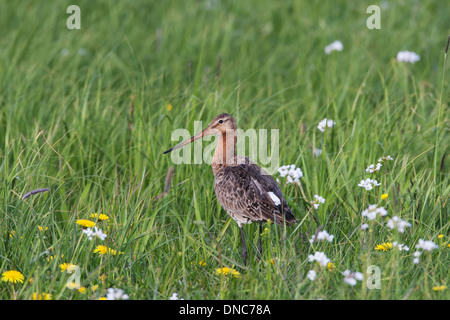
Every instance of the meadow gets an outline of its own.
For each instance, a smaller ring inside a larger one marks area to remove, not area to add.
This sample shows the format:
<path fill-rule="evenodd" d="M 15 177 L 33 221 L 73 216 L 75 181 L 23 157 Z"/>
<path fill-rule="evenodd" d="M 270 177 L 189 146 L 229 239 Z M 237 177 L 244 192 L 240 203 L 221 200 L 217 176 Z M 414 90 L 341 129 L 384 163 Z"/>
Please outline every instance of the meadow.
<path fill-rule="evenodd" d="M 187 1 L 79 1 L 81 29 L 67 29 L 69 1 L 3 1 L 0 19 L 0 299 L 60 299 L 91 300 L 108 298 L 165 300 L 268 299 L 450 299 L 450 230 L 449 211 L 449 64 L 444 55 L 450 28 L 450 7 L 442 1 L 380 1 L 380 29 L 367 28 L 369 1 L 232 1 L 209 0 Z M 279 166 L 293 165 L 303 172 L 296 182 L 290 182 L 290 175 L 282 170 L 272 172 L 299 223 L 289 227 L 266 223 L 262 235 L 263 257 L 257 256 L 258 224 L 244 226 L 249 253 L 247 267 L 242 264 L 240 230 L 217 202 L 210 164 L 176 164 L 163 152 L 181 141 L 172 141 L 172 131 L 183 127 L 194 134 L 194 121 L 208 122 L 223 111 L 234 116 L 240 129 L 279 129 Z M 415 63 L 398 60 L 398 53 L 407 50 L 421 57 Z M 324 48 L 338 40 L 342 47 L 327 53 Z"/>

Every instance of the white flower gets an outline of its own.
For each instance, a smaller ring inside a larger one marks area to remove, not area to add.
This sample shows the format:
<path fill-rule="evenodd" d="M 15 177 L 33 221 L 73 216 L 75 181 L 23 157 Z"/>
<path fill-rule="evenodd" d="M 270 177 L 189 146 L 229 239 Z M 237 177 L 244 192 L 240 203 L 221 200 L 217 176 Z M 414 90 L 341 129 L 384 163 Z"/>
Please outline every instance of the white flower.
<path fill-rule="evenodd" d="M 366 168 L 366 172 L 373 173 L 380 170 L 380 169 L 382 165 L 379 161 L 376 165 L 372 164 L 370 165 Z"/>
<path fill-rule="evenodd" d="M 313 153 L 315 157 L 317 157 L 321 155 L 322 153 L 322 149 L 316 148 L 314 148 Z"/>
<path fill-rule="evenodd" d="M 333 51 L 342 51 L 343 49 L 343 45 L 341 41 L 337 40 L 332 43 L 326 46 L 324 50 L 326 54 L 330 54 Z"/>
<path fill-rule="evenodd" d="M 386 225 L 391 229 L 397 228 L 398 231 L 402 233 L 404 232 L 406 227 L 411 227 L 411 224 L 406 221 L 401 219 L 397 216 L 395 216 L 389 220 Z"/>
<path fill-rule="evenodd" d="M 107 291 L 106 299 L 109 300 L 128 300 L 129 298 L 130 297 L 126 294 L 124 294 L 124 291 L 120 289 L 116 288 L 108 288 Z"/>
<path fill-rule="evenodd" d="M 426 251 L 431 251 L 439 247 L 432 241 L 427 240 L 419 239 L 419 243 L 414 247 L 421 249 L 422 249 Z"/>
<path fill-rule="evenodd" d="M 319 123 L 317 128 L 322 132 L 324 132 L 326 127 L 332 128 L 336 123 L 336 122 L 330 119 L 324 118 L 326 119 L 321 120 Z"/>
<path fill-rule="evenodd" d="M 96 228 L 98 227 L 94 227 L 94 231 L 90 228 L 83 230 L 83 233 L 87 235 L 90 241 L 91 240 L 96 236 L 98 237 L 103 241 L 107 236 L 107 234 L 102 231 L 103 230 Z"/>
<path fill-rule="evenodd" d="M 314 208 L 317 209 L 319 208 L 320 203 L 325 203 L 325 199 L 322 197 L 316 194 L 314 196 L 315 200 L 314 201 L 310 201 L 311 204 L 313 204 Z"/>
<path fill-rule="evenodd" d="M 313 235 L 310 241 L 310 243 L 313 243 L 315 241 L 327 241 L 332 242 L 334 238 L 334 235 L 331 235 L 325 230 L 318 232 L 317 236 L 315 235 Z"/>
<path fill-rule="evenodd" d="M 420 261 L 420 259 L 416 257 L 416 258 L 413 259 L 413 263 L 416 264 L 418 264 Z"/>
<path fill-rule="evenodd" d="M 398 247 L 396 248 L 400 251 L 408 251 L 410 250 L 409 247 L 404 244 L 398 244 L 397 240 L 396 242 L 395 240 L 392 244 L 393 247 Z"/>
<path fill-rule="evenodd" d="M 365 230 L 368 229 L 369 225 L 366 223 L 361 225 L 361 230 Z"/>
<path fill-rule="evenodd" d="M 380 207 L 378 208 L 376 204 L 372 205 L 369 205 L 368 209 L 364 210 L 361 214 L 364 218 L 365 217 L 370 220 L 374 220 L 379 214 L 379 216 L 383 216 L 387 215 L 387 211 L 382 207 Z"/>
<path fill-rule="evenodd" d="M 303 173 L 300 168 L 296 168 L 296 167 L 293 163 L 292 165 L 288 165 L 282 166 L 277 170 L 279 173 L 281 177 L 287 177 L 287 183 L 300 183 L 299 178 L 303 177 Z"/>
<path fill-rule="evenodd" d="M 418 258 L 421 254 L 423 252 L 419 251 L 415 251 L 413 254 L 414 257 Z"/>
<path fill-rule="evenodd" d="M 379 162 L 387 161 L 391 160 L 395 160 L 389 155 L 388 156 L 384 156 L 379 158 L 378 161 Z"/>
<path fill-rule="evenodd" d="M 397 55 L 397 61 L 400 62 L 405 62 L 414 63 L 420 60 L 420 56 L 415 53 L 416 52 L 404 51 L 400 51 Z"/>
<path fill-rule="evenodd" d="M 317 262 L 323 266 L 327 266 L 330 261 L 323 252 L 315 252 L 314 255 L 309 255 L 308 260 L 309 258 L 309 262 L 317 261 Z"/>
<path fill-rule="evenodd" d="M 360 187 L 362 187 L 366 189 L 366 190 L 370 190 L 377 186 L 381 185 L 381 184 L 380 182 L 379 184 L 377 180 L 373 180 L 369 178 L 365 180 L 361 180 L 361 182 L 357 185 Z"/>
<path fill-rule="evenodd" d="M 308 279 L 312 281 L 314 281 L 317 275 L 316 271 L 312 270 L 310 270 L 307 275 Z"/>
<path fill-rule="evenodd" d="M 178 293 L 173 293 L 171 297 L 170 296 L 169 300 L 184 300 L 183 298 L 179 299 L 181 298 L 178 298 Z"/>
<path fill-rule="evenodd" d="M 361 281 L 363 280 L 363 276 L 362 273 L 358 272 L 351 272 L 351 271 L 347 269 L 347 270 L 342 273 L 342 274 L 344 277 L 344 282 L 348 283 L 350 285 L 355 286 L 357 283 L 357 281 Z"/>

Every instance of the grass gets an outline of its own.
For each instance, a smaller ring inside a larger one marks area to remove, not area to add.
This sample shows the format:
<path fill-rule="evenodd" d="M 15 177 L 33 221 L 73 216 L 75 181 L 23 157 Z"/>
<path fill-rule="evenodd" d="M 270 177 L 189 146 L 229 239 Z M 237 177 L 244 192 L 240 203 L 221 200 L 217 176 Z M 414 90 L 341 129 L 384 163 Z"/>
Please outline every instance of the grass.
<path fill-rule="evenodd" d="M 0 191 L 0 273 L 16 269 L 26 277 L 23 283 L 0 282 L 0 299 L 31 299 L 34 293 L 50 293 L 53 299 L 97 299 L 105 296 L 108 288 L 120 288 L 133 299 L 169 299 L 175 291 L 183 299 L 450 299 L 449 290 L 433 291 L 434 286 L 449 285 L 449 248 L 439 244 L 450 241 L 448 166 L 449 127 L 448 114 L 448 67 L 444 63 L 444 51 L 449 29 L 449 8 L 440 1 L 387 2 L 381 11 L 381 30 L 366 29 L 367 9 L 371 2 L 267 1 L 209 1 L 110 2 L 106 1 L 77 1 L 81 9 L 81 30 L 66 29 L 68 1 L 10 1 L 0 13 L 0 127 Z M 271 224 L 264 226 L 262 259 L 257 258 L 258 227 L 254 224 L 244 227 L 250 252 L 247 269 L 242 264 L 239 229 L 217 202 L 213 188 L 214 178 L 209 164 L 176 165 L 162 152 L 179 142 L 171 140 L 173 130 L 184 127 L 194 134 L 194 120 L 208 123 L 220 112 L 232 113 L 241 129 L 279 129 L 280 165 L 294 164 L 304 172 L 299 185 L 280 182 L 280 186 L 299 223 L 289 228 Z M 106 240 L 88 240 L 75 220 L 90 219 L 91 213 L 105 213 L 110 219 L 97 224 L 108 234 Z M 386 208 L 389 214 L 373 221 L 367 231 L 361 231 L 361 212 L 373 203 Z M 70 274 L 60 272 L 63 262 L 79 266 L 81 285 L 87 288 L 86 294 L 65 287 Z M 440 248 L 422 253 L 419 264 L 412 263 L 419 239 L 434 241 Z M 396 215 L 412 224 L 403 234 L 386 228 L 386 220 Z M 336 267 L 331 271 L 308 261 L 308 255 L 323 251 Z M 366 284 L 369 265 L 380 267 L 381 289 L 370 289 Z M 421 60 L 414 64 L 396 62 L 396 53 L 403 50 L 418 52 Z M 373 177 L 365 172 L 365 168 L 387 154 L 394 157 Z M 376 245 L 396 241 L 410 246 L 409 252 L 374 250 Z M 343 282 L 343 270 L 361 271 L 365 278 L 354 287 Z M 308 239 L 321 227 L 334 236 L 333 242 L 309 243 Z M 361 179 L 375 177 L 382 185 L 369 192 L 357 186 Z M 240 272 L 240 279 L 215 275 L 216 268 L 231 267 Z M 324 47 L 335 40 L 341 40 L 345 49 L 326 56 Z M 316 127 L 324 117 L 337 121 L 333 128 L 322 133 Z M 327 199 L 316 212 L 310 208 L 315 193 Z M 98 244 L 117 250 L 117 255 L 93 253 Z M 38 187 L 51 189 L 22 200 L 22 196 Z M 174 174 L 166 195 L 166 174 L 174 166 Z M 313 268 L 319 276 L 312 282 L 305 276 Z M 322 149 L 321 156 L 313 156 L 314 147 Z M 383 193 L 390 194 L 385 201 L 380 198 Z"/>

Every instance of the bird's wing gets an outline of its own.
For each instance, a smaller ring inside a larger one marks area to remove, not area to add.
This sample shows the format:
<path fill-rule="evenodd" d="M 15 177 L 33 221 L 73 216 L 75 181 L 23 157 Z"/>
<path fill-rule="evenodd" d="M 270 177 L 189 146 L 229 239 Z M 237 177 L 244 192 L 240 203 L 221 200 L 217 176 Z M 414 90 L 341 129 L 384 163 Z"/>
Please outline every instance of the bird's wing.
<path fill-rule="evenodd" d="M 278 185 L 274 179 L 268 174 L 263 174 L 262 170 L 257 164 L 242 164 L 235 166 L 225 166 L 215 178 L 215 189 L 217 197 L 223 208 L 227 211 L 231 211 L 247 218 L 253 221 L 266 221 L 269 219 L 280 224 L 284 222 L 288 225 L 297 222 L 286 202 Z"/>

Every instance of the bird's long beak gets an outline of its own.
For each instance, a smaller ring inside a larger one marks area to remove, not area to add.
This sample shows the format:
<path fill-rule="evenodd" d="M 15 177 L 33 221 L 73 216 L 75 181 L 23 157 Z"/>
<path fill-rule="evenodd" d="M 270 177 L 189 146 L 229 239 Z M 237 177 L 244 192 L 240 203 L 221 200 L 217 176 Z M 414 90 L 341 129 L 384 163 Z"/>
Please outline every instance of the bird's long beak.
<path fill-rule="evenodd" d="M 210 128 L 209 126 L 201 132 L 194 136 L 178 144 L 172 148 L 162 153 L 165 154 L 166 154 L 174 150 L 182 147 L 193 142 L 194 141 L 202 138 L 207 135 L 214 134 L 213 131 L 215 130 L 210 130 Z"/>

